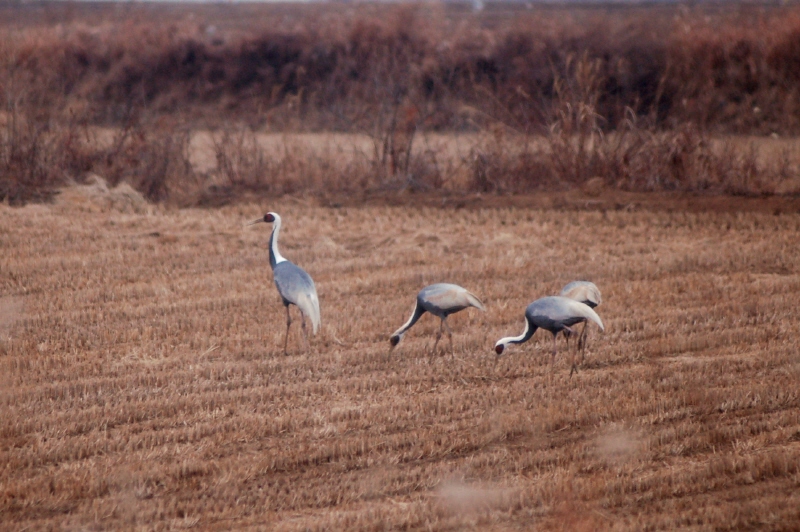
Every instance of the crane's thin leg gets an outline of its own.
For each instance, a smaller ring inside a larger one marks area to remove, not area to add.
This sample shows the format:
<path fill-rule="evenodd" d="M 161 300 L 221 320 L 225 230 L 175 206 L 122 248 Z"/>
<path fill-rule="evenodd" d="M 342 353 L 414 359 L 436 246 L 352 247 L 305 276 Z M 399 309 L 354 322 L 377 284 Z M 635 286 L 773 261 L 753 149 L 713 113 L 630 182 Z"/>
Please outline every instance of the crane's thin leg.
<path fill-rule="evenodd" d="M 452 338 L 452 331 L 446 321 L 446 317 L 442 319 L 442 325 L 446 330 L 449 339 L 451 350 L 451 354 L 454 355 L 454 348 Z"/>
<path fill-rule="evenodd" d="M 571 379 L 573 373 L 577 373 L 578 369 L 576 363 L 576 352 L 572 351 L 574 352 L 571 352 L 571 366 L 569 378 Z"/>
<path fill-rule="evenodd" d="M 305 316 L 303 312 L 301 310 L 301 325 L 303 336 L 304 343 L 306 351 L 308 352 L 310 350 L 310 346 L 307 335 L 307 331 L 306 327 Z"/>
<path fill-rule="evenodd" d="M 576 353 L 573 351 L 571 351 L 571 362 L 570 379 L 572 376 L 572 374 L 577 372 L 577 366 L 575 361 L 575 357 Z M 575 333 L 569 328 L 565 328 L 564 331 L 567 334 L 572 335 Z"/>
<path fill-rule="evenodd" d="M 581 365 L 583 365 L 585 358 L 585 352 L 587 336 L 586 335 L 588 322 L 584 320 L 583 326 L 578 342 L 578 348 L 581 352 Z"/>
<path fill-rule="evenodd" d="M 554 332 L 553 337 L 553 349 L 551 355 L 551 362 L 548 380 L 551 384 L 553 380 L 555 359 L 557 350 L 556 346 L 556 342 L 558 334 Z"/>
<path fill-rule="evenodd" d="M 440 327 L 438 331 L 437 329 L 435 342 L 432 349 L 431 354 L 433 354 L 436 352 L 436 348 L 441 337 L 443 333 L 442 332 L 442 326 L 440 323 Z"/>
<path fill-rule="evenodd" d="M 292 322 L 288 304 L 284 307 L 286 308 L 287 322 L 287 327 L 285 336 L 284 349 L 284 355 L 288 355 L 287 347 L 288 345 L 288 339 L 290 326 Z"/>

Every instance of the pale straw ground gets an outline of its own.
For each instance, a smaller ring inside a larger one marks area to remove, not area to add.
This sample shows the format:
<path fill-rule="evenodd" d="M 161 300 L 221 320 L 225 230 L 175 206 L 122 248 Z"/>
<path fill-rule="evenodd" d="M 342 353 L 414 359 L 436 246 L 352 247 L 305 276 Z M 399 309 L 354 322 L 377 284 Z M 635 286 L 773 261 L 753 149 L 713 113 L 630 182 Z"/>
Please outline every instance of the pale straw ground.
<path fill-rule="evenodd" d="M 415 530 L 796 529 L 800 520 L 800 272 L 799 213 L 695 213 L 660 210 L 565 211 L 516 208 L 446 209 L 403 207 L 326 208 L 291 198 L 213 210 L 175 210 L 142 205 L 127 195 L 102 191 L 66 193 L 57 204 L 0 209 L 0 529 L 116 529 Z M 586 362 L 571 380 L 565 343 L 553 369 L 549 364 L 550 334 L 543 331 L 496 362 L 492 347 L 497 338 L 522 332 L 524 306 L 538 297 L 556 293 L 566 281 L 591 278 L 603 291 L 604 334 L 592 327 Z M 287 357 L 282 352 L 285 314 L 272 281 L 267 255 L 268 225 L 244 226 L 270 209 L 283 216 L 281 251 L 315 278 L 321 300 L 323 328 L 304 353 L 296 320 Z M 417 290 L 438 280 L 461 284 L 484 299 L 486 314 L 473 309 L 451 316 L 455 350 L 428 355 L 438 321 L 426 315 L 391 354 L 387 337 L 410 315 Z"/>

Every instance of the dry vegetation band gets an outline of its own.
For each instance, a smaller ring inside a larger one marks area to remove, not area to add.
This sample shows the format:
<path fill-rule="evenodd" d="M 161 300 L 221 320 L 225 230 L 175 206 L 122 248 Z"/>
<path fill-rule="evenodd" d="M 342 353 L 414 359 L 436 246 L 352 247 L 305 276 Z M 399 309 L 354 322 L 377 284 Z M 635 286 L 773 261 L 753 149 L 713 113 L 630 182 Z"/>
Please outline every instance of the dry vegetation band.
<path fill-rule="evenodd" d="M 403 190 L 515 193 L 552 188 L 566 189 L 598 177 L 604 186 L 627 190 L 675 190 L 753 195 L 800 192 L 797 150 L 793 145 L 774 153 L 757 142 L 723 142 L 723 149 L 714 149 L 714 135 L 797 135 L 800 106 L 797 88 L 800 72 L 800 12 L 796 5 L 654 6 L 533 6 L 491 3 L 478 14 L 459 4 L 428 3 L 402 6 L 372 5 L 141 5 L 11 4 L 0 7 L 0 89 L 0 199 L 15 204 L 49 199 L 58 187 L 96 173 L 113 185 L 125 181 L 151 200 L 188 205 L 228 203 L 252 192 L 342 194 Z M 289 149 L 278 155 L 261 150 L 253 133 L 342 132 L 370 137 L 371 147 L 342 158 L 331 152 L 310 159 Z M 454 161 L 426 144 L 426 133 L 479 134 L 481 138 L 466 155 Z M 209 129 L 216 135 L 214 168 L 204 173 L 191 164 L 188 154 L 194 136 Z M 114 132 L 109 143 L 98 127 Z"/>
<path fill-rule="evenodd" d="M 67 104 L 69 112 L 108 123 L 123 123 L 133 107 L 142 107 L 153 113 L 185 114 L 218 125 L 236 116 L 255 126 L 284 130 L 351 130 L 374 125 L 375 112 L 403 101 L 399 121 L 424 117 L 424 129 L 475 129 L 482 113 L 502 119 L 523 130 L 548 124 L 560 82 L 574 83 L 572 67 L 581 56 L 598 65 L 598 112 L 611 130 L 624 121 L 627 108 L 672 126 L 686 121 L 732 133 L 797 133 L 800 98 L 794 89 L 800 79 L 800 11 L 797 6 L 738 4 L 685 6 L 541 6 L 490 2 L 483 12 L 472 13 L 465 4 L 431 3 L 400 6 L 360 3 L 356 8 L 338 5 L 93 5 L 13 4 L 2 6 L 4 92 L 25 84 L 27 98 L 42 104 L 49 100 Z"/>

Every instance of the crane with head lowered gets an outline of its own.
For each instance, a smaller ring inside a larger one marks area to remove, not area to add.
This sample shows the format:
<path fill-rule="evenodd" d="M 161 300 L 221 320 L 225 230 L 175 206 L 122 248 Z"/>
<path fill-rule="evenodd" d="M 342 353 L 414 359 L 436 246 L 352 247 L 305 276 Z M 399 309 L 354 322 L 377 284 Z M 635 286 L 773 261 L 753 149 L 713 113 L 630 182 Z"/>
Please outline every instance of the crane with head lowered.
<path fill-rule="evenodd" d="M 556 338 L 559 332 L 570 330 L 572 326 L 587 321 L 593 321 L 604 331 L 603 322 L 593 309 L 583 303 L 567 298 L 559 296 L 548 296 L 536 300 L 527 307 L 525 313 L 525 329 L 520 336 L 502 338 L 495 343 L 495 351 L 498 357 L 502 355 L 508 345 L 513 344 L 521 344 L 529 340 L 539 327 L 549 331 L 553 334 L 553 347 L 551 361 L 551 366 L 554 362 L 557 350 L 556 345 Z M 573 357 L 570 377 L 576 369 Z"/>
<path fill-rule="evenodd" d="M 407 322 L 391 335 L 390 339 L 391 349 L 398 345 L 405 334 L 419 319 L 426 311 L 441 319 L 440 327 L 436 334 L 436 340 L 433 347 L 434 352 L 443 333 L 446 332 L 450 341 L 451 352 L 453 351 L 452 336 L 452 331 L 446 321 L 448 316 L 469 307 L 474 307 L 485 312 L 485 307 L 479 298 L 462 287 L 454 284 L 444 283 L 437 283 L 425 287 L 418 293 L 414 310 Z"/>

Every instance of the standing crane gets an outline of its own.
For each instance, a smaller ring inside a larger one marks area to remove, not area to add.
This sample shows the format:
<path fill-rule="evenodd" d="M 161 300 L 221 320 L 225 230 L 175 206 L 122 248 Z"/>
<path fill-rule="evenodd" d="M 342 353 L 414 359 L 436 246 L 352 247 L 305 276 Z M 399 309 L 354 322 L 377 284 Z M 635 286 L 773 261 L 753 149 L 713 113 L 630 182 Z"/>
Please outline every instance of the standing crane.
<path fill-rule="evenodd" d="M 391 349 L 398 345 L 405 334 L 419 319 L 427 311 L 441 319 L 440 327 L 436 334 L 436 340 L 433 347 L 434 352 L 442 335 L 445 331 L 450 341 L 451 353 L 453 350 L 452 331 L 446 321 L 448 316 L 469 307 L 474 307 L 485 312 L 485 307 L 478 297 L 460 286 L 446 283 L 437 283 L 425 287 L 418 293 L 414 310 L 408 321 L 390 336 Z"/>
<path fill-rule="evenodd" d="M 526 322 L 524 331 L 520 336 L 502 338 L 495 343 L 495 350 L 499 358 L 509 344 L 520 344 L 529 340 L 538 328 L 550 331 L 553 335 L 553 348 L 551 360 L 551 367 L 554 363 L 557 350 L 556 345 L 556 337 L 560 331 L 572 331 L 571 326 L 590 320 L 594 322 L 604 331 L 604 327 L 600 318 L 594 310 L 585 304 L 565 297 L 557 296 L 548 296 L 536 300 L 527 307 L 525 313 Z M 576 369 L 573 356 L 570 377 Z"/>
<path fill-rule="evenodd" d="M 572 281 L 563 287 L 559 295 L 565 297 L 581 302 L 593 309 L 602 304 L 602 297 L 600 291 L 596 285 L 589 281 Z M 578 339 L 578 347 L 582 355 L 581 362 L 582 364 L 585 356 L 586 338 L 586 323 L 585 321 Z M 569 334 L 565 331 L 565 336 L 568 342 Z"/>
<path fill-rule="evenodd" d="M 274 281 L 286 309 L 287 325 L 284 346 L 284 353 L 287 354 L 287 350 L 289 330 L 292 322 L 289 307 L 290 303 L 295 305 L 301 310 L 301 320 L 304 342 L 308 346 L 305 318 L 309 318 L 312 324 L 313 334 L 316 334 L 320 326 L 320 306 L 314 282 L 306 271 L 284 258 L 278 250 L 278 238 L 281 225 L 281 218 L 277 213 L 269 212 L 262 217 L 247 224 L 252 225 L 259 223 L 272 223 L 273 227 L 269 242 L 269 260 L 273 273 Z"/>

